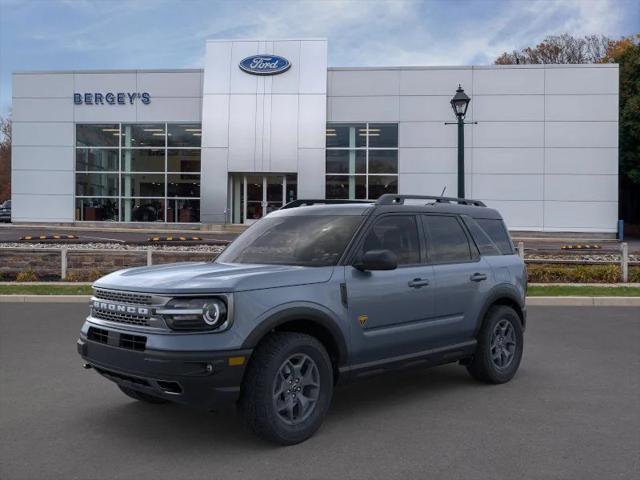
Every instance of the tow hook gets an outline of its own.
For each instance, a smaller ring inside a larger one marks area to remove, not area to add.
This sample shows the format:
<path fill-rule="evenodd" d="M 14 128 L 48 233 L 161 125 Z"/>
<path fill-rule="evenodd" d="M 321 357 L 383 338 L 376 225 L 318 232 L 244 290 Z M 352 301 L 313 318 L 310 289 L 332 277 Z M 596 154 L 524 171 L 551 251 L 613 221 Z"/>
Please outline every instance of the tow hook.
<path fill-rule="evenodd" d="M 88 364 L 89 363 L 84 363 L 83 366 L 84 369 L 91 369 L 93 368 L 92 365 Z"/>

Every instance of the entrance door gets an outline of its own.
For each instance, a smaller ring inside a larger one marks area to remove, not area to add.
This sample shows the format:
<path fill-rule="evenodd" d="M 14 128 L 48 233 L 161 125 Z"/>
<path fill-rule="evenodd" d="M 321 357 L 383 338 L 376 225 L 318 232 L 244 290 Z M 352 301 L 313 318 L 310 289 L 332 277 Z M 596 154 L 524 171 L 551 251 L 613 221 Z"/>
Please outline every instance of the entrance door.
<path fill-rule="evenodd" d="M 297 191 L 297 180 L 296 175 L 260 174 L 233 174 L 230 179 L 230 189 L 231 219 L 232 223 L 241 223 L 250 224 L 261 218 L 267 214 L 280 208 L 286 203 L 295 199 Z"/>

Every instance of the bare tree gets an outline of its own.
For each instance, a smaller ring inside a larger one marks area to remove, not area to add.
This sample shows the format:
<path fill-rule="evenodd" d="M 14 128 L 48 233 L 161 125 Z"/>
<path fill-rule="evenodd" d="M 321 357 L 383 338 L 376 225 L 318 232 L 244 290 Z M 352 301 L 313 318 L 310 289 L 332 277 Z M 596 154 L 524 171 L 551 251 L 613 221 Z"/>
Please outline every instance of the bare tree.
<path fill-rule="evenodd" d="M 606 55 L 610 39 L 602 35 L 591 35 L 581 38 L 566 34 L 555 36 L 548 36 L 539 44 L 534 47 L 528 47 L 510 52 L 506 52 L 496 59 L 495 63 L 504 65 L 511 64 L 579 64 L 598 63 L 602 61 Z"/>
<path fill-rule="evenodd" d="M 11 122 L 10 118 L 6 118 L 0 117 L 0 202 L 10 198 L 11 194 Z"/>

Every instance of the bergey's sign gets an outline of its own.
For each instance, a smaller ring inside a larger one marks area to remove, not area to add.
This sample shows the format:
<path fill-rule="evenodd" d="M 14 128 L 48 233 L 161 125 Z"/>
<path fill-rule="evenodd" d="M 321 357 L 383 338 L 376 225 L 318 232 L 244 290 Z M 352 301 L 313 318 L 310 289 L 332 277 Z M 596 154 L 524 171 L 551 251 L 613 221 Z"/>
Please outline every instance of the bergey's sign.
<path fill-rule="evenodd" d="M 104 93 L 100 92 L 90 93 L 74 93 L 74 105 L 119 105 L 134 104 L 134 102 L 139 101 L 143 104 L 148 105 L 152 99 L 148 92 L 108 92 Z"/>
<path fill-rule="evenodd" d="M 239 65 L 240 69 L 248 73 L 256 75 L 273 75 L 285 72 L 290 68 L 291 64 L 286 58 L 275 55 L 253 55 L 242 60 Z"/>

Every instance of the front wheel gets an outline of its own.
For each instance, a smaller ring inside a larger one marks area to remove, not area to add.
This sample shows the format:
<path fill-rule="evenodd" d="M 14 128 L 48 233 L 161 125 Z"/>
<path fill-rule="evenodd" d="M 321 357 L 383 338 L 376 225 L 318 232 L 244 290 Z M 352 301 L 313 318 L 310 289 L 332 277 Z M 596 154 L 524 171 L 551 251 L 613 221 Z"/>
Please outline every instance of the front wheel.
<path fill-rule="evenodd" d="M 472 360 L 467 367 L 470 374 L 478 380 L 488 383 L 498 384 L 507 382 L 512 379 L 518 369 L 523 354 L 523 337 L 521 321 L 515 310 L 507 306 L 500 305 L 491 307 L 487 313 L 478 337 L 478 344 Z"/>
<path fill-rule="evenodd" d="M 262 438 L 283 445 L 290 445 L 302 442 L 312 436 L 321 425 L 329 407 L 333 391 L 333 371 L 331 361 L 323 345 L 315 338 L 305 334 L 293 332 L 278 332 L 270 335 L 260 343 L 252 357 L 243 382 L 239 405 L 247 424 L 253 432 Z"/>

